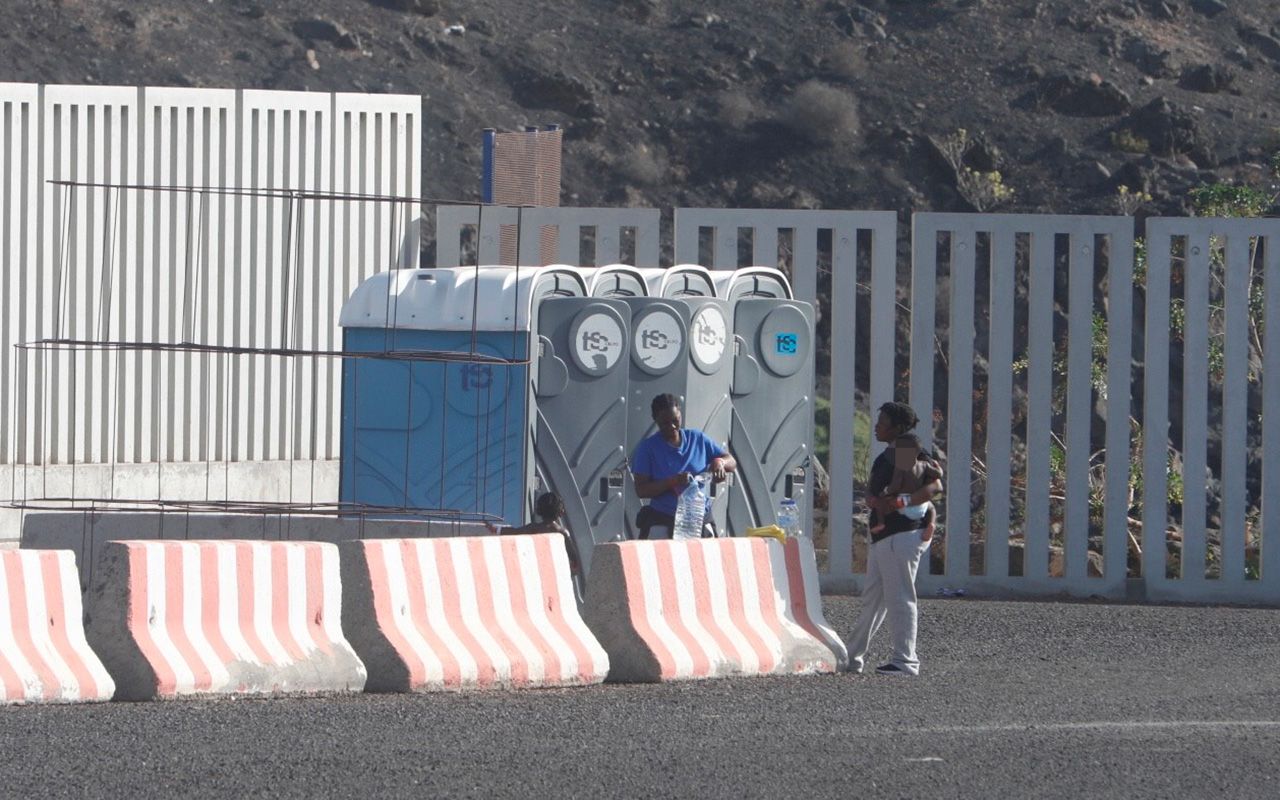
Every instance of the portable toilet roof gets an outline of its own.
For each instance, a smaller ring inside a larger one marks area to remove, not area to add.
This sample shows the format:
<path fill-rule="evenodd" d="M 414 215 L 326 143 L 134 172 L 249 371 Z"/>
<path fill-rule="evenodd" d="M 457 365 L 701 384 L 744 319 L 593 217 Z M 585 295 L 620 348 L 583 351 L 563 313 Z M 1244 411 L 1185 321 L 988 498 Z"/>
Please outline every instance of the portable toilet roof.
<path fill-rule="evenodd" d="M 730 271 L 716 271 L 713 276 L 718 296 L 732 302 L 742 298 L 753 297 L 784 299 L 794 299 L 790 285 L 784 273 L 775 268 L 762 266 L 749 266 Z"/>
<path fill-rule="evenodd" d="M 343 306 L 339 318 L 339 326 L 346 328 L 384 328 L 444 331 L 455 330 L 529 330 L 534 303 L 545 297 L 587 295 L 586 284 L 576 269 L 568 267 L 526 267 L 489 266 L 390 270 L 373 275 L 360 284 Z"/>
<path fill-rule="evenodd" d="M 578 269 L 586 284 L 588 295 L 595 297 L 643 297 L 649 295 L 649 288 L 643 271 L 631 265 L 619 264 L 612 264 L 604 266 Z"/>
<path fill-rule="evenodd" d="M 673 298 L 688 296 L 717 297 L 716 289 L 711 271 L 699 265 L 685 264 L 664 268 L 643 268 L 639 270 L 645 277 L 648 287 L 649 296 Z"/>

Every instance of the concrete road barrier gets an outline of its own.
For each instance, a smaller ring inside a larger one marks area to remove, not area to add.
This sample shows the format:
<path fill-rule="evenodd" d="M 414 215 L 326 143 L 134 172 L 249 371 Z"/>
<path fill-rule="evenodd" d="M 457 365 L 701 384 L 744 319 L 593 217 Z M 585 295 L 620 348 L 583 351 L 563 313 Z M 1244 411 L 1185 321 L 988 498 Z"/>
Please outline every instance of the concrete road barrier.
<path fill-rule="evenodd" d="M 341 544 L 344 595 L 343 622 L 348 638 L 369 669 L 369 691 L 422 691 L 501 687 L 540 687 L 601 683 L 609 669 L 609 658 L 579 616 L 562 536 L 552 534 L 517 536 L 353 541 Z"/>
<path fill-rule="evenodd" d="M 843 671 L 848 665 L 847 647 L 825 618 L 822 605 L 815 551 L 811 540 L 806 537 L 789 537 L 783 544 L 787 579 L 790 616 L 799 625 L 829 648 L 836 660 L 838 670 Z"/>
<path fill-rule="evenodd" d="M 155 699 L 188 695 L 317 693 L 362 690 L 366 676 L 364 667 L 342 634 L 340 572 L 336 545 L 310 542 L 204 541 L 123 541 L 105 543 L 88 598 L 87 637 L 117 683 L 117 699 Z"/>
<path fill-rule="evenodd" d="M 838 664 L 831 648 L 794 620 L 789 609 L 791 590 L 783 548 L 778 542 L 760 538 L 730 538 L 681 541 L 636 541 L 596 545 L 589 577 L 584 617 L 610 657 L 609 681 L 652 682 L 729 676 L 834 672 Z"/>
<path fill-rule="evenodd" d="M 87 643 L 83 623 L 79 579 L 71 551 L 36 551 L 10 550 L 0 552 L 0 701 L 7 703 L 75 702 L 110 700 L 115 690 L 112 678 Z"/>

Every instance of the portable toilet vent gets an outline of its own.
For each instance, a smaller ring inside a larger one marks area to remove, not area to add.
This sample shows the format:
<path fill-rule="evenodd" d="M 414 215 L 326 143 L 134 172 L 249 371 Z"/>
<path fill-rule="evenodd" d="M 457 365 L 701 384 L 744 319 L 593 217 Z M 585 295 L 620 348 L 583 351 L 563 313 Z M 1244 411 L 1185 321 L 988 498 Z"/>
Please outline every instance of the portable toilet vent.
<path fill-rule="evenodd" d="M 613 264 L 595 268 L 580 268 L 589 295 L 595 297 L 608 297 L 619 298 L 648 296 L 649 292 L 644 274 L 638 269 L 629 265 Z"/>
<path fill-rule="evenodd" d="M 394 270 L 373 275 L 357 288 L 340 311 L 345 351 L 365 355 L 344 359 L 340 501 L 358 506 L 418 512 L 448 511 L 484 515 L 517 524 L 526 519 L 533 473 L 530 446 L 530 357 L 540 306 L 550 297 L 583 297 L 586 287 L 573 270 L 526 268 L 469 268 Z"/>
<path fill-rule="evenodd" d="M 784 274 L 776 268 L 763 266 L 753 266 L 730 270 L 720 270 L 712 273 L 717 296 L 726 300 L 732 304 L 745 297 L 760 297 L 780 299 L 793 299 L 792 290 Z"/>

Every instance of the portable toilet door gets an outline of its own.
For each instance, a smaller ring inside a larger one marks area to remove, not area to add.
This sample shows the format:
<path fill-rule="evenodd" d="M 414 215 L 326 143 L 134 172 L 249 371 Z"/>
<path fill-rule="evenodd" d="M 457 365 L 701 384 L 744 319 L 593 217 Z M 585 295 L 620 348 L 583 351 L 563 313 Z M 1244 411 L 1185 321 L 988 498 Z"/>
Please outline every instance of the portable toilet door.
<path fill-rule="evenodd" d="M 811 454 L 814 414 L 814 312 L 811 304 L 794 300 L 746 296 L 732 305 L 736 346 L 732 384 L 732 417 L 729 438 L 731 451 L 738 464 L 738 479 L 730 490 L 728 526 L 732 534 L 739 535 L 748 527 L 775 523 L 777 506 L 785 496 L 796 500 L 805 533 L 812 532 Z"/>
<path fill-rule="evenodd" d="M 530 438 L 529 343 L 540 299 L 549 296 L 583 296 L 586 287 L 573 271 L 541 268 L 466 267 L 442 269 L 394 270 L 371 276 L 355 290 L 341 311 L 345 351 L 358 355 L 344 358 L 339 500 L 352 507 L 418 516 L 471 515 L 519 524 L 529 518 L 533 477 Z"/>
<path fill-rule="evenodd" d="M 565 504 L 566 523 L 578 547 L 584 571 L 589 571 L 593 544 L 624 539 L 624 508 L 625 440 L 627 420 L 627 390 L 629 351 L 630 310 L 625 302 L 617 299 L 564 297 L 542 300 L 538 310 L 537 341 L 534 362 L 534 456 L 536 473 L 541 486 L 557 492 Z"/>

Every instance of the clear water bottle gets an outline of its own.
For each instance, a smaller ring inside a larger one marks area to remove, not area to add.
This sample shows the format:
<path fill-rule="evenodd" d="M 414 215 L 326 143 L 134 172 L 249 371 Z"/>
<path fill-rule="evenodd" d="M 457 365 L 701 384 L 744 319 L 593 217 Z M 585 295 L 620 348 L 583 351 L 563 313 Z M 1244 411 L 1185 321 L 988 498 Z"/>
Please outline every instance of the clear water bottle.
<path fill-rule="evenodd" d="M 676 540 L 701 538 L 707 495 L 703 485 L 702 476 L 693 479 L 679 496 L 675 513 L 673 536 Z"/>
<path fill-rule="evenodd" d="M 798 507 L 796 501 L 791 498 L 785 498 L 780 502 L 777 512 L 777 525 L 783 529 L 787 537 L 797 537 L 802 535 Z"/>

